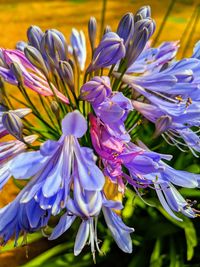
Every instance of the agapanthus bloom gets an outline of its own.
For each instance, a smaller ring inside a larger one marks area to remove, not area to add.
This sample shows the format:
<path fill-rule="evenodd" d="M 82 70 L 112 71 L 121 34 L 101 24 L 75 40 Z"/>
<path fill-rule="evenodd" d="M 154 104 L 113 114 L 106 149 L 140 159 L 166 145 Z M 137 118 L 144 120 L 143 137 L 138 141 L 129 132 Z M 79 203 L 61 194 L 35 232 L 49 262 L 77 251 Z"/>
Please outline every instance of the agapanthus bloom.
<path fill-rule="evenodd" d="M 105 222 L 119 248 L 126 253 L 132 253 L 131 233 L 135 230 L 123 223 L 123 197 L 128 187 L 140 197 L 143 189 L 153 191 L 166 211 L 175 219 L 181 221 L 176 211 L 191 218 L 196 217 L 197 210 L 193 208 L 191 202 L 183 198 L 176 187 L 195 188 L 200 186 L 200 175 L 181 170 L 174 169 L 170 162 L 172 155 L 163 154 L 159 151 L 151 151 L 151 144 L 146 145 L 142 142 L 141 125 L 143 118 L 155 124 L 155 133 L 149 139 L 162 135 L 165 141 L 185 151 L 188 147 L 197 157 L 200 150 L 199 128 L 200 124 L 200 42 L 196 44 L 192 57 L 186 59 L 176 60 L 176 55 L 180 42 L 165 42 L 156 48 L 151 46 L 150 39 L 155 30 L 155 23 L 151 16 L 150 6 L 139 8 L 135 15 L 128 13 L 123 16 L 115 32 L 107 28 L 97 44 L 97 20 L 92 17 L 88 24 L 88 31 L 91 48 L 91 62 L 87 61 L 87 52 L 85 34 L 73 28 L 69 46 L 62 33 L 55 29 L 49 29 L 44 32 L 37 26 L 32 26 L 27 30 L 28 42 L 20 41 L 13 50 L 1 48 L 1 57 L 0 75 L 4 81 L 14 86 L 2 90 L 2 101 L 0 107 L 0 136 L 9 138 L 0 142 L 0 190 L 11 177 L 19 181 L 23 179 L 23 188 L 12 202 L 0 209 L 0 235 L 3 245 L 14 236 L 16 245 L 20 234 L 32 233 L 48 226 L 50 218 L 56 216 L 49 240 L 56 239 L 68 230 L 76 219 L 80 222 L 75 239 L 74 254 L 78 256 L 89 241 L 94 260 L 96 250 L 101 253 L 101 248 L 99 243 L 98 222 L 103 214 Z M 108 194 L 108 183 L 118 191 Z M 120 198 L 116 200 L 118 193 Z"/>

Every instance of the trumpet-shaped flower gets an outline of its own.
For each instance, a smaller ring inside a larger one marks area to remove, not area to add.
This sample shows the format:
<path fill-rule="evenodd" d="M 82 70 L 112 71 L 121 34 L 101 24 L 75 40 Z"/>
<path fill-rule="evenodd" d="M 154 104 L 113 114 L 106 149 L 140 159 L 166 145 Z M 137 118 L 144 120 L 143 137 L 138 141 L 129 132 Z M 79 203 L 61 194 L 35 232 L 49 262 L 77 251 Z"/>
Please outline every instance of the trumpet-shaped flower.
<path fill-rule="evenodd" d="M 82 190 L 78 179 L 74 178 L 74 183 L 73 198 L 69 199 L 66 205 L 67 211 L 61 218 L 58 224 L 53 231 L 49 239 L 54 239 L 61 235 L 70 228 L 76 217 L 80 217 L 82 220 L 75 241 L 74 250 L 74 254 L 77 255 L 81 252 L 87 241 L 89 240 L 90 245 L 93 256 L 95 259 L 95 246 L 100 253 L 97 235 L 96 223 L 101 209 L 103 210 L 105 220 L 111 232 L 113 237 L 118 245 L 124 252 L 131 253 L 132 251 L 132 243 L 130 237 L 130 233 L 134 231 L 133 228 L 129 228 L 122 222 L 121 218 L 112 211 L 112 209 L 121 209 L 122 207 L 121 203 L 107 200 L 104 195 L 103 192 Z"/>
<path fill-rule="evenodd" d="M 73 173 L 76 172 L 82 188 L 86 190 L 100 191 L 104 184 L 104 176 L 91 157 L 91 152 L 90 148 L 80 147 L 77 138 L 81 138 L 87 130 L 87 124 L 85 118 L 77 111 L 68 113 L 62 122 L 62 131 L 63 133 L 61 137 L 58 141 L 54 141 L 48 140 L 41 146 L 40 151 L 22 153 L 12 161 L 10 168 L 11 172 L 16 179 L 27 179 L 33 176 L 35 181 L 34 185 L 31 190 L 25 191 L 22 200 L 23 203 L 29 202 L 33 198 L 38 202 L 43 209 L 48 208 L 52 208 L 52 213 L 57 214 L 66 203 L 70 189 L 73 183 L 74 178 Z"/>

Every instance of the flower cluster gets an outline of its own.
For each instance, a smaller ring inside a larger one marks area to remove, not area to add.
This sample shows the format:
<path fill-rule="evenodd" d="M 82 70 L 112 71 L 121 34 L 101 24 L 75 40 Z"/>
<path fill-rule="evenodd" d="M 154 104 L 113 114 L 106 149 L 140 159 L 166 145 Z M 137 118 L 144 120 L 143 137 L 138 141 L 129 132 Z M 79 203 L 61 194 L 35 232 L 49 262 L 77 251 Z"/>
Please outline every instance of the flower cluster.
<path fill-rule="evenodd" d="M 139 8 L 135 15 L 128 13 L 123 16 L 115 33 L 107 27 L 98 45 L 96 36 L 97 24 L 93 17 L 89 20 L 88 30 L 92 59 L 86 68 L 87 57 L 85 34 L 73 28 L 69 45 L 61 32 L 51 29 L 44 32 L 37 26 L 31 26 L 27 32 L 28 42 L 18 42 L 14 50 L 1 48 L 0 53 L 0 76 L 6 82 L 13 85 L 2 89 L 2 99 L 0 109 L 0 137 L 6 137 L 10 140 L 0 142 L 0 189 L 12 177 L 18 180 L 26 180 L 25 185 L 16 198 L 6 206 L 0 209 L 0 231 L 1 243 L 5 244 L 11 237 L 15 236 L 15 243 L 21 233 L 31 233 L 47 227 L 51 217 L 63 214 L 49 237 L 51 241 L 67 231 L 76 219 L 80 218 L 80 225 L 75 239 L 74 254 L 78 255 L 89 240 L 93 257 L 95 257 L 95 250 L 101 251 L 97 235 L 98 225 L 98 217 L 102 213 L 108 228 L 120 249 L 128 253 L 132 252 L 131 233 L 135 230 L 125 225 L 119 211 L 123 209 L 122 198 L 116 202 L 115 192 L 108 197 L 107 183 L 113 184 L 119 194 L 123 197 L 128 186 L 132 187 L 140 197 L 143 188 L 155 191 L 164 209 L 175 219 L 181 221 L 176 212 L 179 212 L 191 218 L 197 217 L 190 202 L 182 197 L 176 187 L 192 188 L 199 187 L 200 175 L 180 170 L 176 170 L 166 163 L 171 160 L 172 156 L 158 153 L 147 148 L 136 133 L 144 117 L 155 125 L 154 139 L 161 135 L 167 143 L 174 145 L 182 151 L 191 150 L 196 157 L 200 151 L 200 139 L 198 135 L 200 123 L 200 42 L 196 44 L 192 57 L 178 61 L 175 57 L 179 46 L 179 42 L 166 42 L 155 48 L 151 46 L 150 39 L 155 29 L 155 23 L 151 16 L 150 6 Z"/>

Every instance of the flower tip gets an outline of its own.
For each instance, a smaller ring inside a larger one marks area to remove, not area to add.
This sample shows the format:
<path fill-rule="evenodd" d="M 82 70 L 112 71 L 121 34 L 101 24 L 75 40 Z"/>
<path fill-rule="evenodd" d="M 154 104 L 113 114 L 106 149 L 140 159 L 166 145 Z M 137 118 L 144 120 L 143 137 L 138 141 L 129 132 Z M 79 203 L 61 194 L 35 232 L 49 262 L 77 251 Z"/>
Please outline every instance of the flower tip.
<path fill-rule="evenodd" d="M 87 130 L 87 123 L 83 115 L 77 110 L 71 112 L 66 115 L 62 121 L 62 131 L 65 136 L 72 135 L 78 138 L 80 138 L 84 135 Z"/>

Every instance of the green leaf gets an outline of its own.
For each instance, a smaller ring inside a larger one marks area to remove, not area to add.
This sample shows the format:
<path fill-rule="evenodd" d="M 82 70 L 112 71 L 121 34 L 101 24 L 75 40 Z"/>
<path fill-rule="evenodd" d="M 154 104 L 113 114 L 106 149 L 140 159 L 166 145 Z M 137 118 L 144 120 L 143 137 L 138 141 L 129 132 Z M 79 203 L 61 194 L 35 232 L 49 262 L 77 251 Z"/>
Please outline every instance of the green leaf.
<path fill-rule="evenodd" d="M 66 243 L 60 244 L 46 251 L 24 265 L 21 267 L 28 267 L 43 266 L 43 262 L 44 263 L 48 260 L 52 258 L 52 257 L 61 253 L 64 251 L 68 251 L 66 250 L 73 247 L 73 242 L 69 242 L 71 243 Z M 49 264 L 48 266 L 54 266 Z"/>
<path fill-rule="evenodd" d="M 37 233 L 29 234 L 27 236 L 27 244 L 33 243 L 34 242 L 42 238 L 42 234 L 39 232 L 35 232 Z M 15 249 L 14 245 L 14 241 L 13 240 L 11 241 L 5 246 L 1 248 L 1 253 L 9 251 Z M 21 237 L 18 239 L 18 243 L 19 245 L 23 243 L 23 237 Z"/>
<path fill-rule="evenodd" d="M 181 214 L 179 214 L 179 217 L 184 221 L 182 222 L 178 221 L 172 218 L 162 207 L 158 207 L 158 208 L 163 215 L 169 220 L 176 225 L 181 228 L 184 229 L 185 233 L 186 240 L 187 246 L 187 260 L 191 260 L 194 254 L 194 249 L 197 245 L 197 240 L 196 231 L 192 222 L 191 219 L 190 219 L 186 217 Z"/>
<path fill-rule="evenodd" d="M 186 168 L 186 171 L 196 173 L 200 173 L 200 168 L 199 164 L 193 164 L 189 166 Z"/>
<path fill-rule="evenodd" d="M 176 258 L 177 254 L 176 253 L 176 249 L 174 245 L 174 240 L 172 236 L 170 239 L 170 266 L 168 267 L 176 267 Z"/>
<path fill-rule="evenodd" d="M 162 265 L 162 258 L 160 254 L 161 254 L 161 239 L 158 238 L 156 241 L 153 251 L 151 255 L 150 262 L 150 267 L 161 267 Z"/>
<path fill-rule="evenodd" d="M 184 227 L 186 239 L 187 245 L 187 259 L 188 261 L 191 260 L 194 254 L 194 249 L 197 245 L 197 240 L 196 231 L 193 224 L 189 218 L 184 218 Z"/>

